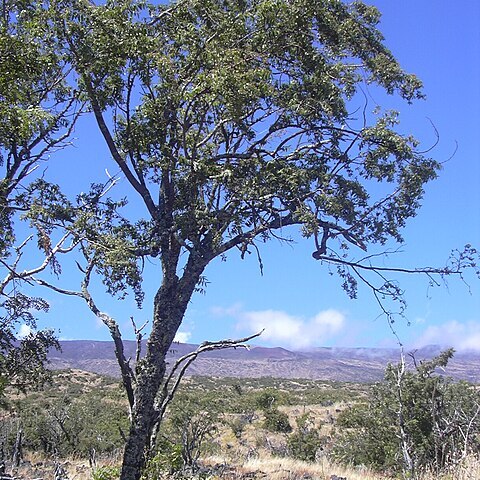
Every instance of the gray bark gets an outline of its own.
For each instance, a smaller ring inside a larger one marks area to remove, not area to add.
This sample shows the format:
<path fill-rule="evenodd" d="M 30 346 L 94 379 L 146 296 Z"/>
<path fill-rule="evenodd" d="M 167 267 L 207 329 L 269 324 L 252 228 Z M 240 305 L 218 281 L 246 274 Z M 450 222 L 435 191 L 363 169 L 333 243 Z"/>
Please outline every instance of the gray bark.
<path fill-rule="evenodd" d="M 22 459 L 23 459 L 22 446 L 23 436 L 23 432 L 21 428 L 20 428 L 17 433 L 17 434 L 12 457 L 12 461 L 13 467 L 19 468 L 20 464 Z"/>
<path fill-rule="evenodd" d="M 155 401 L 165 376 L 166 367 L 165 358 L 183 319 L 188 304 L 206 263 L 199 262 L 194 265 L 192 270 L 187 267 L 185 274 L 180 281 L 177 276 L 164 277 L 164 281 L 157 293 L 154 300 L 154 306 L 152 330 L 146 346 L 146 353 L 139 366 L 137 380 L 134 395 L 135 399 L 132 410 L 129 435 L 125 446 L 120 480 L 139 480 L 145 460 L 157 414 L 155 407 Z"/>

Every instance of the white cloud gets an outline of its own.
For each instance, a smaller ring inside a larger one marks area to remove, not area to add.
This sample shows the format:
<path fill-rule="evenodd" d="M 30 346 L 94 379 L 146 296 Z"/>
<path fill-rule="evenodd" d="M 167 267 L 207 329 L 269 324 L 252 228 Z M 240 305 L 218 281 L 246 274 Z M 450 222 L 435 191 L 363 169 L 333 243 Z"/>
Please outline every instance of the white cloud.
<path fill-rule="evenodd" d="M 418 317 L 412 322 L 415 324 L 424 324 L 428 321 L 423 317 Z"/>
<path fill-rule="evenodd" d="M 314 317 L 313 322 L 319 329 L 323 331 L 328 335 L 332 335 L 338 333 L 342 329 L 344 325 L 345 319 L 344 315 L 340 312 L 333 309 L 329 309 L 319 313 Z"/>
<path fill-rule="evenodd" d="M 437 345 L 456 348 L 458 350 L 480 350 L 480 322 L 468 322 L 462 323 L 454 320 L 440 325 L 432 325 L 426 328 L 422 335 L 416 340 L 415 345 L 417 347 L 436 344 Z"/>
<path fill-rule="evenodd" d="M 331 309 L 320 312 L 312 318 L 307 319 L 289 314 L 283 311 L 272 310 L 254 311 L 246 312 L 238 311 L 235 316 L 238 320 L 237 327 L 241 330 L 245 330 L 252 334 L 264 329 L 261 339 L 275 346 L 283 346 L 295 349 L 304 349 L 316 346 L 321 346 L 328 339 L 340 332 L 344 326 L 345 322 L 345 317 L 341 312 Z"/>
<path fill-rule="evenodd" d="M 229 307 L 227 307 L 215 306 L 210 309 L 211 312 L 214 316 L 219 317 L 226 317 L 224 316 L 232 317 L 236 317 L 241 313 L 242 309 L 242 305 L 240 303 L 236 303 Z"/>
<path fill-rule="evenodd" d="M 174 341 L 176 342 L 183 343 L 187 343 L 188 341 L 191 337 L 191 332 L 185 331 L 184 332 L 178 331 L 175 336 Z"/>
<path fill-rule="evenodd" d="M 269 341 L 276 341 L 282 343 L 290 343 L 292 339 L 296 339 L 300 338 L 302 330 L 302 321 L 298 318 L 281 311 L 269 310 L 262 311 L 242 312 L 240 315 L 240 325 L 248 329 L 252 333 L 264 329 L 262 336 L 263 339 Z"/>
<path fill-rule="evenodd" d="M 31 327 L 26 324 L 22 324 L 20 327 L 18 334 L 18 338 L 22 339 L 28 336 L 32 331 Z"/>

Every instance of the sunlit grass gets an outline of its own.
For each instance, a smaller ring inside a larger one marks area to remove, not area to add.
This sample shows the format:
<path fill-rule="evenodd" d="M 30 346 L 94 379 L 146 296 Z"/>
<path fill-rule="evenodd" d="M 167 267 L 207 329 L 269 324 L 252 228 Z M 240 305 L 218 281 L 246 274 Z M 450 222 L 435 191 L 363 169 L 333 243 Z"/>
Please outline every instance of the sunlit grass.
<path fill-rule="evenodd" d="M 379 473 L 364 467 L 352 467 L 342 466 L 331 462 L 325 458 L 318 462 L 313 463 L 305 462 L 289 458 L 264 457 L 250 459 L 240 464 L 234 466 L 234 473 L 230 470 L 229 476 L 224 478 L 234 479 L 251 478 L 254 473 L 270 480 L 293 480 L 307 478 L 314 480 L 329 480 L 334 475 L 352 480 L 398 480 L 403 477 Z M 462 464 L 455 467 L 448 472 L 440 476 L 433 473 L 426 473 L 419 475 L 418 480 L 480 480 L 480 459 L 473 457 L 468 457 Z M 213 466 L 221 464 L 225 460 L 219 456 L 213 456 L 205 459 L 206 463 Z M 214 476 L 211 478 L 223 478 Z"/>

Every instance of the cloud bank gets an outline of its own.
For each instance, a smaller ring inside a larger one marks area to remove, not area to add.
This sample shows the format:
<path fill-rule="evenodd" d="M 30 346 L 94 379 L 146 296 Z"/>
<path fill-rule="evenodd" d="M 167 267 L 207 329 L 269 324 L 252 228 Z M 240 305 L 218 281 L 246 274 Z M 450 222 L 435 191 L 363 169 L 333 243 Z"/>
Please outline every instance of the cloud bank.
<path fill-rule="evenodd" d="M 263 329 L 261 340 L 275 346 L 282 346 L 296 350 L 305 349 L 322 345 L 328 340 L 342 331 L 345 326 L 345 316 L 339 311 L 331 309 L 320 312 L 313 317 L 308 318 L 292 315 L 284 311 L 277 310 L 244 311 L 237 305 L 226 309 L 215 308 L 214 313 L 219 316 L 227 315 L 233 317 L 237 320 L 237 329 L 248 334 L 256 333 Z"/>
<path fill-rule="evenodd" d="M 471 350 L 480 351 L 480 322 L 467 322 L 463 323 L 455 320 L 438 325 L 432 325 L 426 328 L 425 330 L 415 342 L 416 347 L 434 344 L 447 347 L 453 347 L 460 351 Z"/>

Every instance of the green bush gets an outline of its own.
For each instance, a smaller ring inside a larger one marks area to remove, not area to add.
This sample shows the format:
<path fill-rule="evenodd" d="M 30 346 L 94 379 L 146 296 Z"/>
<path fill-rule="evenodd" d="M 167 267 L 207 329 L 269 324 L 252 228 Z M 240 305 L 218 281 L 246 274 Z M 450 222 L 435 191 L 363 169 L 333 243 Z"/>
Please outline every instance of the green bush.
<path fill-rule="evenodd" d="M 164 473 L 171 474 L 181 471 L 184 465 L 182 455 L 182 445 L 171 442 L 164 439 L 157 444 L 157 452 L 155 456 L 149 460 L 143 471 L 141 480 L 158 480 Z"/>
<path fill-rule="evenodd" d="M 93 471 L 92 476 L 92 480 L 117 480 L 120 476 L 120 468 L 112 466 L 105 466 L 97 468 Z"/>
<path fill-rule="evenodd" d="M 54 453 L 61 456 L 76 455 L 87 457 L 91 450 L 95 449 L 98 454 L 111 453 L 122 447 L 124 442 L 119 431 L 128 431 L 128 417 L 124 404 L 111 401 L 106 395 L 99 392 L 82 394 L 71 396 L 69 391 L 66 395 L 46 397 L 42 401 L 35 397 L 25 399 L 17 408 L 24 433 L 24 446 L 28 449 L 49 454 Z"/>
<path fill-rule="evenodd" d="M 321 447 L 322 443 L 321 439 L 317 430 L 310 430 L 306 432 L 297 431 L 288 437 L 287 444 L 289 455 L 294 458 L 299 460 L 312 462 L 315 461 L 317 450 Z"/>
<path fill-rule="evenodd" d="M 315 461 L 317 450 L 321 447 L 322 443 L 319 433 L 314 424 L 309 414 L 305 414 L 296 418 L 297 430 L 288 437 L 287 444 L 288 451 L 290 456 L 299 460 L 312 462 Z"/>
<path fill-rule="evenodd" d="M 272 432 L 284 433 L 288 433 L 292 431 L 292 428 L 289 422 L 288 415 L 282 412 L 275 408 L 271 408 L 264 410 L 265 419 L 263 424 L 265 429 Z"/>
<path fill-rule="evenodd" d="M 278 399 L 278 393 L 270 389 L 266 389 L 256 395 L 255 402 L 256 407 L 261 408 L 259 409 L 266 410 L 272 408 L 276 403 Z"/>
<path fill-rule="evenodd" d="M 250 416 L 245 414 L 237 414 L 237 416 L 229 420 L 226 420 L 224 423 L 230 427 L 232 431 L 236 438 L 241 438 L 243 432 L 247 424 L 251 423 L 251 419 L 253 418 L 253 415 Z"/>
<path fill-rule="evenodd" d="M 333 457 L 338 461 L 345 464 L 366 465 L 378 470 L 398 470 L 400 465 L 399 448 L 396 425 L 392 424 L 392 418 L 382 416 L 381 409 L 373 408 L 372 404 L 362 404 L 354 406 L 342 412 L 337 419 L 337 424 L 341 432 L 335 440 L 333 451 Z"/>
<path fill-rule="evenodd" d="M 291 398 L 290 392 L 283 390 L 279 390 L 279 388 L 284 388 L 279 386 L 277 387 L 270 387 L 262 388 L 262 390 L 253 394 L 253 401 L 255 407 L 264 410 L 275 407 L 281 405 L 286 405 L 290 404 Z"/>
<path fill-rule="evenodd" d="M 171 443 L 180 445 L 181 449 L 181 457 L 183 461 L 183 466 L 196 470 L 197 461 L 201 454 L 210 449 L 211 440 L 216 429 L 222 412 L 221 407 L 212 399 L 208 402 L 201 401 L 193 394 L 188 395 L 184 393 L 178 393 L 170 406 L 165 420 L 163 423 L 161 431 L 161 438 L 166 439 Z"/>

